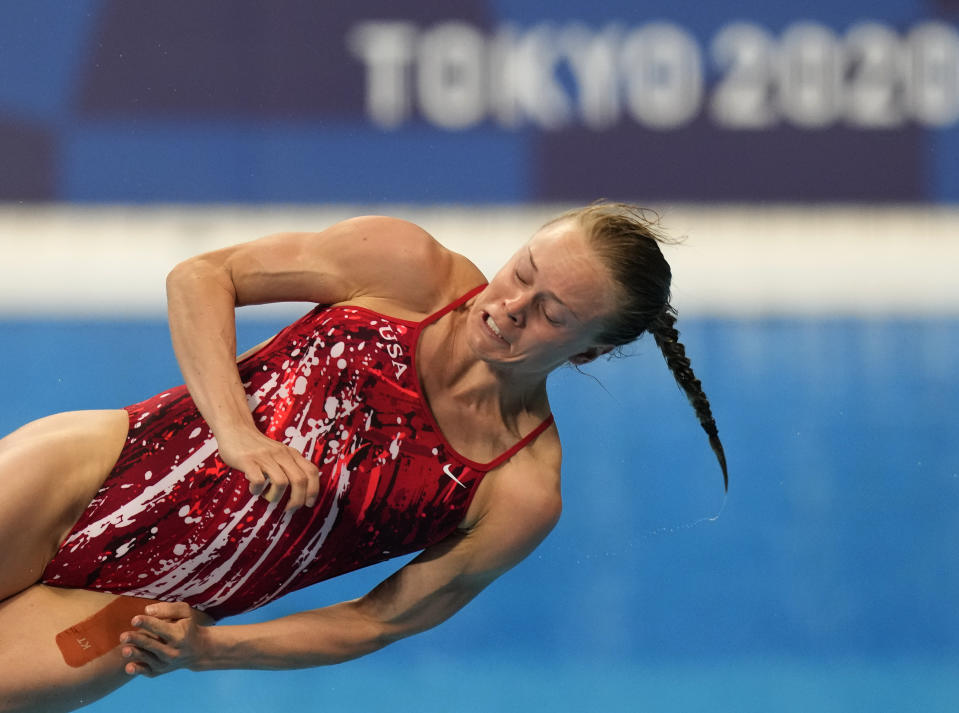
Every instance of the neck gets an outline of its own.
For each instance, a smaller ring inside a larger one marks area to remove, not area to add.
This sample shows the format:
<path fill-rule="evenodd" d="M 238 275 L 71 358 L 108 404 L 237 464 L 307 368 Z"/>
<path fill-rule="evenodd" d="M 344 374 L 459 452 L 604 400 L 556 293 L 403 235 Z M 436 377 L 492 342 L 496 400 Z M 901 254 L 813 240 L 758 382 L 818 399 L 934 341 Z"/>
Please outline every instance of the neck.
<path fill-rule="evenodd" d="M 478 359 L 461 337 L 461 329 L 468 312 L 464 309 L 451 314 L 443 333 L 439 334 L 429 358 L 430 372 L 422 376 L 428 393 L 441 394 L 466 408 L 489 412 L 496 411 L 506 425 L 513 425 L 522 414 L 548 411 L 546 395 L 546 374 L 525 373 L 517 369 L 504 368 L 496 369 L 486 362 Z"/>

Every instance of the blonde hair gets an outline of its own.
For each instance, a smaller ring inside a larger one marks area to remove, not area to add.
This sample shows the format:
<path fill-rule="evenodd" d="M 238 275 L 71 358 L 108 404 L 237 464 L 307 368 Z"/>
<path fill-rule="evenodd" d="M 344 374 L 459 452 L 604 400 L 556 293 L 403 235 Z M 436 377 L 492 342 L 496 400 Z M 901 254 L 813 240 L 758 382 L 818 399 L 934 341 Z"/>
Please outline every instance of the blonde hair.
<path fill-rule="evenodd" d="M 659 225 L 659 215 L 627 203 L 599 201 L 588 206 L 566 212 L 546 224 L 573 220 L 584 230 L 591 246 L 615 282 L 620 292 L 620 304 L 618 310 L 607 318 L 605 327 L 596 340 L 601 344 L 618 347 L 631 343 L 647 332 L 651 333 L 677 383 L 693 407 L 723 472 L 724 486 L 729 487 L 725 454 L 709 402 L 699 381 L 694 374 L 675 325 L 677 312 L 670 303 L 671 270 L 659 246 L 676 242 L 665 235 Z"/>

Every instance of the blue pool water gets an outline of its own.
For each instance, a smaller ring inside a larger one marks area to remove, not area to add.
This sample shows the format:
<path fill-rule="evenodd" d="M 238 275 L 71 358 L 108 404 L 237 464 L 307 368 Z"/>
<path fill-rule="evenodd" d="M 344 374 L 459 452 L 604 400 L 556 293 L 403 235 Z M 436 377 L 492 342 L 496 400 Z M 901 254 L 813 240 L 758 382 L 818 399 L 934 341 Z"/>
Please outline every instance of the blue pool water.
<path fill-rule="evenodd" d="M 692 319 L 679 323 L 694 366 L 713 404 L 729 460 L 730 494 L 724 501 L 720 475 L 705 438 L 651 342 L 638 345 L 634 356 L 558 373 L 551 382 L 552 400 L 565 445 L 563 520 L 540 549 L 445 625 L 354 663 L 311 671 L 184 673 L 135 682 L 89 709 L 95 712 L 344 710 L 357 711 L 729 711 L 959 711 L 959 573 L 955 555 L 959 532 L 959 369 L 959 319 L 768 320 Z M 55 410 L 122 406 L 179 381 L 164 323 L 149 321 L 9 321 L 0 323 L 5 396 L 0 431 Z M 401 563 L 395 561 L 299 592 L 235 622 L 271 617 L 359 595 Z M 241 341 L 250 344 L 274 331 L 278 324 L 255 319 L 241 324 Z"/>

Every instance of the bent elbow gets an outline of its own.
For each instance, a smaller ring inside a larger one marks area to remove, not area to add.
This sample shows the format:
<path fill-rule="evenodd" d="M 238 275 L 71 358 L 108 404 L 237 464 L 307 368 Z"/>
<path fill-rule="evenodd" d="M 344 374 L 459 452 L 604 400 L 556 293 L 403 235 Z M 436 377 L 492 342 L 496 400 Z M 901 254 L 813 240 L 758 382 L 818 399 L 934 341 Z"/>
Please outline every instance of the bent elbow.
<path fill-rule="evenodd" d="M 356 638 L 357 655 L 364 655 L 385 647 L 407 636 L 400 629 L 377 615 L 375 611 L 371 610 L 365 597 L 346 602 L 342 606 L 348 606 L 351 612 L 353 621 L 350 627 L 352 633 Z"/>
<path fill-rule="evenodd" d="M 186 259 L 176 264 L 167 274 L 165 284 L 168 301 L 172 298 L 182 295 L 186 297 L 201 295 L 210 295 L 214 292 L 225 292 L 236 302 L 236 289 L 230 274 L 223 266 L 210 261 L 207 256 L 201 255 Z"/>
<path fill-rule="evenodd" d="M 167 273 L 165 282 L 167 291 L 176 290 L 182 285 L 192 280 L 197 276 L 199 259 L 196 257 L 191 257 L 178 263 Z"/>

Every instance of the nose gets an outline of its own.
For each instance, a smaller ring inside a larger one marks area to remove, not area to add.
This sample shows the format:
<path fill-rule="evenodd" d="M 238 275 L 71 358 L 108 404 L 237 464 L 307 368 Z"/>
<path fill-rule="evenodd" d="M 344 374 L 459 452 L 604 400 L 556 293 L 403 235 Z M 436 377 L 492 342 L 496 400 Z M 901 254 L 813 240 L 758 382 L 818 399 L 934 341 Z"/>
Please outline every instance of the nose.
<path fill-rule="evenodd" d="M 525 325 L 527 311 L 529 300 L 525 293 L 520 292 L 513 296 L 505 299 L 503 304 L 506 315 L 510 319 L 514 326 L 521 327 Z"/>

